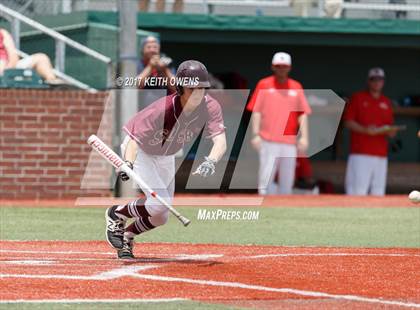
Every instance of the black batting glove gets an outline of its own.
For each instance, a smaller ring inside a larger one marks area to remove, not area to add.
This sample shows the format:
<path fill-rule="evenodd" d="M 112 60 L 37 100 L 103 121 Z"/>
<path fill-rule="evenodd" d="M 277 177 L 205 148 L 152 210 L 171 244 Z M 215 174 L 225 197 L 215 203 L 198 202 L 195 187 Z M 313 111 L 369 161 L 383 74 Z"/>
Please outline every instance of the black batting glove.
<path fill-rule="evenodd" d="M 203 177 L 206 177 L 215 173 L 215 167 L 216 161 L 209 158 L 210 157 L 205 157 L 205 161 L 199 165 L 193 174 L 194 175 L 198 174 Z"/>
<path fill-rule="evenodd" d="M 124 171 L 120 171 L 119 173 L 119 177 L 120 177 L 123 182 L 124 180 L 124 182 L 129 180 L 130 178 Z M 129 161 L 125 161 L 125 163 L 130 167 L 128 168 L 133 169 L 133 163 Z"/>

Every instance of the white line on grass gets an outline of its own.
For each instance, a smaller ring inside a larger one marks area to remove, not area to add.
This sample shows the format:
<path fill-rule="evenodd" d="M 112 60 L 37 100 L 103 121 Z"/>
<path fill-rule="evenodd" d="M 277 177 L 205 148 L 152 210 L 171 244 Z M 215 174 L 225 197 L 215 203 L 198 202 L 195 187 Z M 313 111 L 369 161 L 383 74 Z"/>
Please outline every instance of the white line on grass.
<path fill-rule="evenodd" d="M 352 295 L 343 295 L 312 291 L 301 290 L 289 288 L 275 288 L 256 285 L 252 285 L 235 282 L 228 282 L 207 280 L 203 280 L 184 278 L 170 277 L 153 275 L 135 274 L 133 277 L 144 279 L 169 282 L 181 282 L 195 284 L 214 286 L 238 288 L 273 292 L 293 294 L 296 295 L 313 297 L 324 298 L 362 302 L 376 303 L 383 304 L 410 307 L 420 308 L 420 304 L 405 302 L 364 297 Z"/>
<path fill-rule="evenodd" d="M 187 301 L 190 299 L 180 298 L 160 298 L 155 299 L 54 299 L 20 300 L 0 300 L 0 304 L 5 304 L 28 303 L 73 303 L 71 304 L 80 303 L 149 303 L 172 302 L 183 301 Z"/>

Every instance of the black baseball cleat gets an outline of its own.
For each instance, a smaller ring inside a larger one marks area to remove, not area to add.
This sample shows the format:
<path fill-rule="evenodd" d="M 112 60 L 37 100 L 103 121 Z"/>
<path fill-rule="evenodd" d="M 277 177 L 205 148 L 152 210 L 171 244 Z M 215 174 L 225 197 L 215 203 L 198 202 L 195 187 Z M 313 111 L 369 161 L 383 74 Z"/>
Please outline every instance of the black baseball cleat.
<path fill-rule="evenodd" d="M 118 250 L 117 253 L 118 258 L 121 259 L 134 259 L 133 250 L 134 243 L 133 239 L 124 238 L 123 241 L 123 248 Z"/>
<path fill-rule="evenodd" d="M 123 243 L 125 228 L 126 221 L 115 214 L 115 211 L 118 206 L 115 205 L 107 209 L 105 213 L 106 225 L 106 238 L 108 242 L 113 248 L 118 249 L 123 249 Z"/>

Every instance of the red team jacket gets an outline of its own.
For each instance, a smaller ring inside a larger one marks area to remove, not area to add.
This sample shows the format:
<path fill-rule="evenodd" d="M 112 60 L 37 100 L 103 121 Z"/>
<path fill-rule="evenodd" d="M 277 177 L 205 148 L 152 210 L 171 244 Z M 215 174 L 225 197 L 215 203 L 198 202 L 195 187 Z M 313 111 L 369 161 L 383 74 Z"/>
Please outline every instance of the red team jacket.
<path fill-rule="evenodd" d="M 353 94 L 347 106 L 344 116 L 344 121 L 353 120 L 363 126 L 374 126 L 378 127 L 386 125 L 391 125 L 394 121 L 392 107 L 390 99 L 382 95 L 377 99 L 371 96 L 368 91 L 361 91 Z M 350 152 L 353 154 L 360 154 L 384 157 L 387 157 L 388 151 L 388 141 L 386 135 L 380 135 L 372 136 L 351 131 L 351 148 Z"/>

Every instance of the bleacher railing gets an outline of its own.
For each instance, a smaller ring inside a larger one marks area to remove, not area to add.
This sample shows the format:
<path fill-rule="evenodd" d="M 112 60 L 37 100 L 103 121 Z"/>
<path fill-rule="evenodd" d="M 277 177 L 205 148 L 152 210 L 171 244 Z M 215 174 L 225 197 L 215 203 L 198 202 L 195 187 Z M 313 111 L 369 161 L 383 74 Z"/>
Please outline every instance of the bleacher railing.
<path fill-rule="evenodd" d="M 348 2 L 344 2 L 343 5 L 342 5 L 344 9 L 368 10 L 387 11 L 394 11 L 415 12 L 420 12 L 420 5 L 401 4 L 391 3 L 370 3 Z"/>
<path fill-rule="evenodd" d="M 94 90 L 85 84 L 70 77 L 65 74 L 65 61 L 66 45 L 67 45 L 107 65 L 107 87 L 112 87 L 112 76 L 113 68 L 112 59 L 69 38 L 52 29 L 49 28 L 5 6 L 0 3 L 0 12 L 12 19 L 11 20 L 11 33 L 15 43 L 16 47 L 19 51 L 21 56 L 25 54 L 20 51 L 20 22 L 24 23 L 37 30 L 51 37 L 55 40 L 55 69 L 59 76 L 75 86 L 85 89 Z"/>
<path fill-rule="evenodd" d="M 393 11 L 416 12 L 420 12 L 420 5 L 391 3 L 367 2 L 351 2 L 344 0 L 342 4 L 341 3 L 343 9 L 360 10 L 385 11 Z M 201 3 L 205 6 L 212 5 L 230 5 L 245 6 L 268 7 L 287 7 L 292 5 L 292 0 L 184 0 L 185 3 L 192 3 L 197 4 Z M 325 0 L 306 0 L 311 4 L 316 4 L 318 8 L 322 8 L 325 4 Z M 174 2 L 174 0 L 169 0 L 166 2 L 170 3 Z M 155 3 L 155 0 L 150 1 Z"/>
<path fill-rule="evenodd" d="M 20 5 L 12 0 L 1 0 L 10 3 L 9 7 L 21 12 L 28 16 L 41 13 L 46 14 L 69 13 L 73 11 L 85 11 L 90 9 L 97 10 L 117 10 L 117 0 L 20 0 Z M 220 6 L 224 6 L 248 8 L 250 7 L 255 8 L 250 12 L 259 12 L 258 9 L 271 8 L 285 8 L 293 6 L 293 3 L 305 3 L 316 10 L 312 10 L 312 16 L 325 17 L 324 6 L 327 0 L 183 0 L 186 8 L 188 5 L 201 6 L 203 10 L 199 13 L 211 14 L 214 8 Z M 342 0 L 341 9 L 352 12 L 372 12 L 372 18 L 376 18 L 379 16 L 374 14 L 379 12 L 420 13 L 420 2 L 417 0 Z M 157 0 L 149 0 L 152 8 L 155 5 Z M 419 17 L 412 15 L 406 18 L 420 19 L 420 14 Z M 166 0 L 165 2 L 170 5 L 176 0 Z M 132 0 L 136 2 L 141 0 Z"/>
<path fill-rule="evenodd" d="M 225 5 L 250 6 L 261 7 L 270 7 L 274 8 L 283 7 L 288 7 L 292 5 L 292 0 L 184 0 L 185 3 L 197 4 L 202 3 L 204 7 L 204 13 L 209 13 L 208 6 Z M 420 5 L 391 3 L 365 2 L 351 2 L 344 0 L 341 5 L 343 9 L 352 10 L 391 11 L 416 12 L 420 12 Z M 323 8 L 326 0 L 307 0 L 309 4 L 315 4 L 318 8 L 318 16 L 323 17 Z M 174 0 L 170 0 L 166 1 L 171 4 Z"/>

